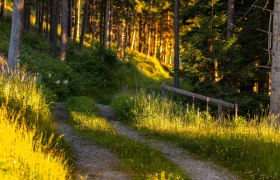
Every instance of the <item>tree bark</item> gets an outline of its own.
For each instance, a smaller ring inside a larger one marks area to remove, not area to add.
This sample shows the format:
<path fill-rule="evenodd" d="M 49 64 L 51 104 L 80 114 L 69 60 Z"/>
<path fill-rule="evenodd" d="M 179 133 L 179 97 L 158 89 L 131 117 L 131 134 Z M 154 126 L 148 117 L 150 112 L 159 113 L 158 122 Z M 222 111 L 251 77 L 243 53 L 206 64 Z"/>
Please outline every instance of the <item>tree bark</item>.
<path fill-rule="evenodd" d="M 109 15 L 109 0 L 105 0 L 106 2 L 105 1 L 104 11 L 105 9 L 104 16 L 104 23 L 103 28 L 104 26 L 103 34 L 104 38 L 103 36 L 103 47 L 106 47 L 107 46 L 108 38 L 108 31 Z"/>
<path fill-rule="evenodd" d="M 22 15 L 23 17 L 24 0 L 14 0 L 13 10 L 12 19 L 12 24 L 10 40 L 8 56 L 8 67 L 12 69 L 16 69 L 17 68 L 19 64 L 20 52 L 20 41 L 21 37 L 22 23 L 23 20 Z"/>
<path fill-rule="evenodd" d="M 0 14 L 0 18 L 3 18 L 4 17 L 4 13 L 6 0 L 2 0 L 1 3 Z"/>
<path fill-rule="evenodd" d="M 71 40 L 72 34 L 72 21 L 73 23 L 72 19 L 72 15 L 73 11 L 72 13 L 73 0 L 69 0 L 69 11 L 68 26 L 68 38 L 70 38 Z"/>
<path fill-rule="evenodd" d="M 110 14 L 109 19 L 110 17 L 109 24 L 109 48 L 112 49 L 112 45 L 113 41 L 112 43 L 113 35 L 113 17 L 114 13 L 113 8 L 113 4 L 111 1 L 110 6 L 110 11 L 109 12 Z"/>
<path fill-rule="evenodd" d="M 57 41 L 58 35 L 57 33 L 59 20 L 60 18 L 60 0 L 56 0 L 54 4 L 55 4 L 54 10 L 55 8 L 54 16 L 54 20 L 53 20 L 54 22 L 52 36 L 53 36 L 52 43 L 52 55 L 54 56 L 56 55 L 57 47 Z"/>
<path fill-rule="evenodd" d="M 117 55 L 119 59 L 122 59 L 123 55 L 122 57 L 123 42 L 123 19 L 120 19 L 119 22 L 118 38 L 118 46 Z"/>
<path fill-rule="evenodd" d="M 80 38 L 80 46 L 83 46 L 85 33 L 86 31 L 88 20 L 88 8 L 89 4 L 88 0 L 86 0 L 84 6 L 84 15 L 82 24 L 82 28 Z"/>
<path fill-rule="evenodd" d="M 77 0 L 75 8 L 75 23 L 74 32 L 73 39 L 77 41 L 79 40 L 80 32 L 80 0 Z"/>
<path fill-rule="evenodd" d="M 60 59 L 61 61 L 65 61 L 67 52 L 68 33 L 68 29 L 69 11 L 69 0 L 62 0 L 62 6 L 61 23 L 61 32 L 60 49 Z"/>
<path fill-rule="evenodd" d="M 91 6 L 93 6 L 92 11 L 92 46 L 94 46 L 95 37 L 96 31 L 96 24 L 97 16 L 96 18 L 97 14 L 96 7 L 96 2 L 93 1 L 93 5 Z"/>
<path fill-rule="evenodd" d="M 233 30 L 234 22 L 233 24 L 234 14 L 234 0 L 228 0 L 228 11 L 227 26 L 227 39 L 231 39 L 233 36 Z"/>
<path fill-rule="evenodd" d="M 163 49 L 163 13 L 161 13 L 160 24 L 160 40 L 159 55 L 159 59 L 162 60 L 163 59 L 162 55 Z"/>
<path fill-rule="evenodd" d="M 158 35 L 157 34 L 158 28 L 158 24 L 156 21 L 155 29 L 154 42 L 154 55 L 153 53 L 154 58 L 157 58 L 157 39 Z"/>
<path fill-rule="evenodd" d="M 272 58 L 271 77 L 271 86 L 270 105 L 270 113 L 273 115 L 278 115 L 280 112 L 280 42 L 279 38 L 275 38 L 280 36 L 280 0 L 275 0 L 274 3 L 274 9 L 273 28 L 273 37 Z"/>
<path fill-rule="evenodd" d="M 174 35 L 175 39 L 174 50 L 174 87 L 178 88 L 180 87 L 179 76 L 179 0 L 175 0 L 174 9 Z"/>

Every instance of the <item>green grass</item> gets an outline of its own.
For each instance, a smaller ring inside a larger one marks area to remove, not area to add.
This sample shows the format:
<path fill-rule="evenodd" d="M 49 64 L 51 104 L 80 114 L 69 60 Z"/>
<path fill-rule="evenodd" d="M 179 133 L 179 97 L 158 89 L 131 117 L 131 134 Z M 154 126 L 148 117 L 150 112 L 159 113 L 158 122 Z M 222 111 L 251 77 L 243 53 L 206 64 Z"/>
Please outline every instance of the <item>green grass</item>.
<path fill-rule="evenodd" d="M 222 119 L 218 120 L 211 117 L 208 113 L 190 109 L 189 107 L 183 107 L 173 102 L 161 98 L 155 94 L 149 94 L 142 92 L 137 94 L 123 94 L 116 97 L 113 101 L 112 105 L 118 116 L 128 124 L 149 135 L 177 143 L 184 148 L 205 158 L 211 158 L 220 162 L 233 170 L 237 170 L 243 174 L 245 178 L 256 179 L 280 179 L 280 134 L 279 129 L 269 126 L 267 117 L 258 118 L 247 120 L 241 117 L 230 119 Z"/>
<path fill-rule="evenodd" d="M 67 105 L 70 113 L 70 117 L 75 128 L 85 135 L 90 137 L 93 141 L 110 150 L 118 156 L 122 162 L 122 168 L 132 177 L 136 179 L 184 179 L 186 178 L 180 170 L 163 156 L 159 151 L 155 150 L 140 142 L 134 141 L 116 133 L 115 129 L 104 119 L 98 116 L 95 111 L 94 104 L 93 100 L 87 97 L 73 97 L 68 100 Z"/>
<path fill-rule="evenodd" d="M 50 109 L 47 101 L 42 89 L 38 84 L 36 76 L 31 75 L 23 71 L 19 71 L 7 72 L 7 69 L 1 69 L 0 76 L 0 153 L 0 175 L 1 179 L 70 179 L 71 170 L 69 161 L 69 151 L 68 147 L 62 139 L 52 131 L 52 120 L 50 114 Z"/>

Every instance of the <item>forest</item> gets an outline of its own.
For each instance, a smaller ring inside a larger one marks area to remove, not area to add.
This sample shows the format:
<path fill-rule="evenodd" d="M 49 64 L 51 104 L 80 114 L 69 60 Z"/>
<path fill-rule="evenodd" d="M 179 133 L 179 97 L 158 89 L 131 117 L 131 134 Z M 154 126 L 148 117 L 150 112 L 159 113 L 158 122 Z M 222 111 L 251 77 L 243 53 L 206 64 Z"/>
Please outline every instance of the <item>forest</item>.
<path fill-rule="evenodd" d="M 39 0 L 0 0 L 0 144 L 0 179 L 201 179 L 280 179 L 280 132 L 279 128 L 280 98 L 280 53 L 278 36 L 280 27 L 280 0 L 226 0 Z"/>

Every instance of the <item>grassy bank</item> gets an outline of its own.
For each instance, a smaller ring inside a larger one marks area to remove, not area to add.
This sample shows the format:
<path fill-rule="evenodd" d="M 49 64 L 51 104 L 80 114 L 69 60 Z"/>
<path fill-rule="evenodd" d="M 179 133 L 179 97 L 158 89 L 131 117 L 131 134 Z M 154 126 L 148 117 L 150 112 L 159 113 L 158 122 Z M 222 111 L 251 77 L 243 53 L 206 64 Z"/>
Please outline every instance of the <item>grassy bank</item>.
<path fill-rule="evenodd" d="M 268 126 L 268 118 L 265 117 L 247 120 L 240 117 L 236 119 L 227 119 L 217 120 L 213 118 L 208 114 L 204 112 L 194 111 L 187 107 L 183 108 L 173 102 L 165 100 L 154 94 L 149 94 L 143 92 L 136 94 L 123 94 L 116 97 L 113 101 L 113 107 L 118 116 L 127 123 L 140 130 L 153 136 L 158 137 L 178 143 L 183 147 L 194 153 L 204 157 L 209 157 L 219 161 L 234 170 L 237 170 L 245 174 L 245 177 L 256 179 L 280 179 L 280 165 L 279 161 L 280 155 L 280 133 L 278 129 Z"/>
<path fill-rule="evenodd" d="M 90 137 L 92 141 L 96 142 L 102 146 L 109 149 L 119 157 L 122 162 L 122 168 L 135 179 L 183 179 L 185 178 L 181 171 L 165 158 L 163 156 L 159 151 L 150 148 L 146 145 L 140 142 L 134 141 L 116 133 L 115 129 L 104 119 L 98 116 L 94 109 L 94 103 L 91 98 L 85 97 L 75 97 L 68 100 L 67 104 L 70 112 L 70 117 L 75 128 L 85 135 Z"/>
<path fill-rule="evenodd" d="M 3 66 L 0 73 L 0 145 L 0 175 L 1 179 L 22 179 L 23 177 L 27 179 L 70 179 L 70 167 L 67 161 L 67 153 L 66 146 L 59 136 L 53 134 L 52 123 L 49 106 L 44 95 L 42 88 L 39 87 L 36 77 L 22 71 L 12 72 L 8 72 Z"/>

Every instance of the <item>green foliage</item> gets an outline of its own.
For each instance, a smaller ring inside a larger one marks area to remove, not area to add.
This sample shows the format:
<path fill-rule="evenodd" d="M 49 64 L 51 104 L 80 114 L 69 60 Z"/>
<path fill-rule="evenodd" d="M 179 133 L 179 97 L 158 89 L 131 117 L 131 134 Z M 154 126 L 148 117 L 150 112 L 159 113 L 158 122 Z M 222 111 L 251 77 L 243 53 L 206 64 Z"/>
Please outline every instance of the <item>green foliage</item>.
<path fill-rule="evenodd" d="M 3 179 L 19 179 L 23 178 L 32 179 L 69 179 L 70 169 L 67 161 L 69 153 L 68 147 L 62 139 L 52 131 L 52 120 L 50 114 L 50 109 L 42 89 L 37 82 L 37 77 L 23 71 L 18 71 L 8 72 L 8 70 L 2 67 L 0 75 L 0 144 L 2 145 L 0 149 L 0 177 Z"/>
<path fill-rule="evenodd" d="M 227 1 L 220 1 L 216 0 L 212 1 L 200 0 L 185 5 L 185 10 L 182 14 L 182 51 L 181 55 L 182 63 L 182 77 L 192 82 L 195 92 L 204 94 L 208 96 L 222 97 L 222 99 L 227 99 L 240 103 L 243 114 L 260 110 L 258 107 L 249 105 L 256 104 L 267 104 L 268 85 L 268 69 L 259 68 L 260 65 L 269 65 L 268 60 L 268 55 L 263 49 L 267 47 L 267 34 L 257 31 L 257 29 L 267 29 L 269 16 L 269 13 L 256 8 L 251 9 L 251 5 L 256 1 L 252 0 L 244 2 L 235 2 L 233 39 L 226 39 L 227 21 Z M 273 3 L 258 1 L 256 5 L 269 8 L 271 9 Z M 254 92 L 254 88 L 258 82 L 258 92 Z M 214 62 L 218 63 L 216 69 Z M 214 78 L 217 71 L 218 77 Z M 247 12 L 249 8 L 251 11 Z"/>
<path fill-rule="evenodd" d="M 215 119 L 207 113 L 181 106 L 175 103 L 161 98 L 155 94 L 149 94 L 142 92 L 137 94 L 127 94 L 116 96 L 112 103 L 113 108 L 120 118 L 132 126 L 147 134 L 157 138 L 161 138 L 175 142 L 192 152 L 206 158 L 211 158 L 219 161 L 234 170 L 240 171 L 244 173 L 245 178 L 256 179 L 280 179 L 280 165 L 278 161 L 280 157 L 280 151 L 279 147 L 280 141 L 280 134 L 279 130 L 273 126 L 273 117 L 255 117 L 249 120 L 240 117 L 229 119 Z"/>
<path fill-rule="evenodd" d="M 87 97 L 75 97 L 69 99 L 67 103 L 68 108 L 70 112 L 70 117 L 73 122 L 74 126 L 82 133 L 87 136 L 93 141 L 109 149 L 117 155 L 122 161 L 123 168 L 135 178 L 138 179 L 181 179 L 185 176 L 170 162 L 159 152 L 155 150 L 140 142 L 129 139 L 121 135 L 117 134 L 113 126 L 109 124 L 106 120 L 98 116 L 94 108 L 94 103 L 91 98 Z M 82 103 L 83 107 L 80 107 Z"/>

